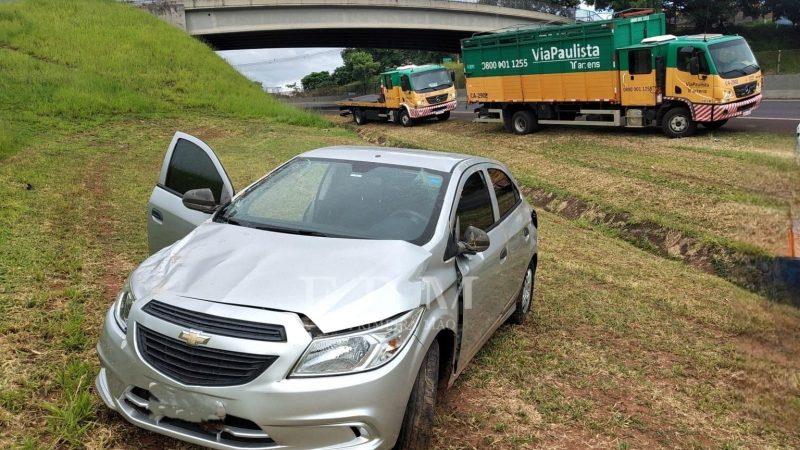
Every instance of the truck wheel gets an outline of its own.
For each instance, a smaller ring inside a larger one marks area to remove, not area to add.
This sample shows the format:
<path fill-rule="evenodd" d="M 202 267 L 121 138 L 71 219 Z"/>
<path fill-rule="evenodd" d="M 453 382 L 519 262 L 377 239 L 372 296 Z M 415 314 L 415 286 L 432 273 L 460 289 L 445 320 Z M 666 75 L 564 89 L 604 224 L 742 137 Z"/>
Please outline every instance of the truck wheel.
<path fill-rule="evenodd" d="M 354 111 L 353 109 L 353 115 L 354 121 L 358 126 L 363 125 L 367 122 L 365 112 L 360 109 L 355 109 Z"/>
<path fill-rule="evenodd" d="M 722 120 L 710 122 L 705 122 L 701 124 L 707 129 L 710 130 L 716 130 L 720 128 L 725 125 L 728 121 L 727 119 L 723 120 Z"/>
<path fill-rule="evenodd" d="M 696 122 L 692 120 L 691 114 L 687 108 L 681 107 L 677 107 L 669 110 L 662 118 L 662 127 L 665 134 L 671 138 L 681 138 L 690 136 L 694 134 L 696 130 Z"/>
<path fill-rule="evenodd" d="M 414 384 L 405 412 L 400 432 L 394 448 L 396 450 L 425 450 L 430 447 L 429 442 L 433 423 L 438 382 L 440 353 L 438 341 L 434 341 L 428 351 L 423 361 Z"/>
<path fill-rule="evenodd" d="M 414 125 L 414 121 L 410 116 L 407 110 L 403 108 L 403 109 L 400 110 L 399 117 L 399 123 L 404 127 L 410 127 Z"/>
<path fill-rule="evenodd" d="M 522 135 L 528 134 L 536 130 L 538 124 L 535 116 L 532 112 L 523 110 L 515 112 L 512 117 L 512 130 L 515 134 Z"/>
<path fill-rule="evenodd" d="M 509 319 L 512 324 L 520 325 L 524 323 L 532 305 L 534 289 L 535 265 L 532 263 L 528 268 L 525 274 L 521 291 L 517 299 L 516 309 Z"/>
<path fill-rule="evenodd" d="M 443 113 L 436 116 L 437 120 L 440 121 L 445 121 L 449 119 L 451 114 L 450 111 L 447 111 Z"/>

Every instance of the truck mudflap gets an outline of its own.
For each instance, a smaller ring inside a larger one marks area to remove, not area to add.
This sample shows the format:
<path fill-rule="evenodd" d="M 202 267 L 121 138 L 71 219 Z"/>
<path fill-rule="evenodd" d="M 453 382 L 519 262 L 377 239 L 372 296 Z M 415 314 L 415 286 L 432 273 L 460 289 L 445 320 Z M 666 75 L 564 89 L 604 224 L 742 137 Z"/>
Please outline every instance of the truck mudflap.
<path fill-rule="evenodd" d="M 437 105 L 417 108 L 409 108 L 409 114 L 411 118 L 417 118 L 428 117 L 444 113 L 455 109 L 457 104 L 457 100 L 451 100 L 453 101 L 442 103 Z"/>
<path fill-rule="evenodd" d="M 718 121 L 740 116 L 748 115 L 758 107 L 762 100 L 762 93 L 744 100 L 720 105 L 704 104 L 693 104 L 692 109 L 693 119 L 698 122 L 705 122 Z"/>

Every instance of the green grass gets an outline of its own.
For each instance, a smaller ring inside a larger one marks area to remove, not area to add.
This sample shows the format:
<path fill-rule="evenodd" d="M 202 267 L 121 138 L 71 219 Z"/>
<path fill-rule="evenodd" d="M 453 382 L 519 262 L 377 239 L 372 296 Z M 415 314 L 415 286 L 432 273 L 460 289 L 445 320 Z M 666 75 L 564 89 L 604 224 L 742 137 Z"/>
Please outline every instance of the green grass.
<path fill-rule="evenodd" d="M 800 166 L 794 162 L 793 140 L 791 135 L 741 133 L 722 130 L 712 133 L 701 131 L 696 138 L 669 140 L 655 131 L 614 130 L 610 131 L 579 130 L 551 127 L 534 134 L 521 137 L 502 132 L 494 125 L 449 122 L 442 124 L 428 124 L 410 129 L 373 125 L 361 128 L 360 133 L 371 141 L 389 140 L 392 144 L 418 146 L 423 142 L 427 148 L 473 154 L 498 159 L 508 164 L 524 185 L 557 194 L 561 197 L 584 200 L 606 211 L 630 213 L 633 223 L 650 222 L 698 238 L 707 243 L 719 243 L 729 248 L 772 255 L 784 255 L 787 247 L 786 237 L 789 206 L 793 193 L 800 190 Z"/>
<path fill-rule="evenodd" d="M 12 154 L 36 136 L 54 131 L 87 129 L 121 117 L 175 117 L 190 114 L 213 115 L 271 120 L 296 125 L 325 126 L 325 120 L 318 116 L 289 107 L 265 95 L 257 85 L 248 81 L 201 42 L 186 37 L 185 33 L 134 7 L 112 0 L 72 0 L 68 2 L 37 0 L 0 3 L 0 122 L 0 159 Z"/>
<path fill-rule="evenodd" d="M 176 129 L 204 138 L 215 150 L 239 189 L 297 153 L 326 145 L 365 143 L 356 133 L 269 100 L 201 44 L 141 12 L 113 1 L 0 3 L 0 144 L 5 156 L 0 167 L 0 448 L 184 448 L 181 443 L 135 428 L 108 411 L 90 387 L 99 366 L 94 349 L 106 311 L 126 276 L 146 256 L 145 207 L 168 142 Z M 534 310 L 528 325 L 502 328 L 447 396 L 436 420 L 437 448 L 586 448 L 716 447 L 797 448 L 800 444 L 800 313 L 682 264 L 647 252 L 620 240 L 614 230 L 540 213 L 540 261 Z M 384 136 L 416 146 L 487 155 L 506 161 L 523 182 L 676 226 L 715 239 L 727 239 L 768 250 L 778 242 L 771 234 L 796 178 L 788 137 L 719 132 L 677 142 L 649 134 L 551 131 L 522 138 L 497 133 L 489 126 L 447 123 L 412 128 L 370 126 L 359 130 L 366 137 Z"/>

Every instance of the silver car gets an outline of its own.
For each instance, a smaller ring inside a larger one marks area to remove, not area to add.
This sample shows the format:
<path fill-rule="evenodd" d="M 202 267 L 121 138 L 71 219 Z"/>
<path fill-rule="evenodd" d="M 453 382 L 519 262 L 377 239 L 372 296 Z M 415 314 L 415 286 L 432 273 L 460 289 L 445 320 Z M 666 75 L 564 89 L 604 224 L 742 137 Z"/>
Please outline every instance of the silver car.
<path fill-rule="evenodd" d="M 148 203 L 148 238 L 152 255 L 133 271 L 107 314 L 98 350 L 101 366 L 95 386 L 106 405 L 137 426 L 192 443 L 220 449 L 397 448 L 427 448 L 437 390 L 449 387 L 495 330 L 505 322 L 523 323 L 531 305 L 537 260 L 537 224 L 535 212 L 521 196 L 517 184 L 504 166 L 491 160 L 462 155 L 378 147 L 329 147 L 302 153 L 236 194 L 214 151 L 197 138 L 178 132 L 168 148 L 157 184 Z"/>

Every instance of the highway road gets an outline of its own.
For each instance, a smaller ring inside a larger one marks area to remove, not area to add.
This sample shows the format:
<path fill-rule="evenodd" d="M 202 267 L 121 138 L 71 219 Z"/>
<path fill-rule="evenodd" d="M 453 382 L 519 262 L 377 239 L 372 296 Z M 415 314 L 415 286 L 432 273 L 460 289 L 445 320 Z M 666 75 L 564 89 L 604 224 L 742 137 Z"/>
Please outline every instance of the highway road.
<path fill-rule="evenodd" d="M 800 118 L 800 100 L 764 100 L 761 105 L 751 116 L 732 119 L 727 123 L 723 129 L 795 134 Z M 472 121 L 476 116 L 472 111 L 474 105 L 468 105 L 464 102 L 460 102 L 458 108 L 452 114 L 452 119 L 463 121 Z M 299 105 L 325 113 L 338 113 L 334 103 L 326 102 L 306 102 Z"/>

